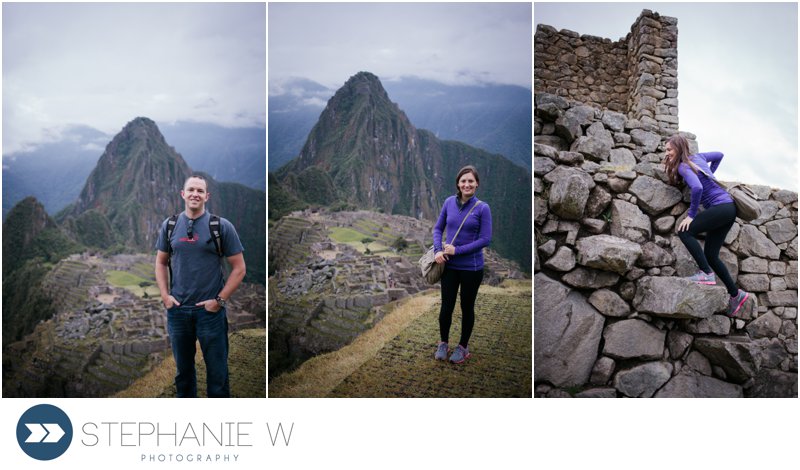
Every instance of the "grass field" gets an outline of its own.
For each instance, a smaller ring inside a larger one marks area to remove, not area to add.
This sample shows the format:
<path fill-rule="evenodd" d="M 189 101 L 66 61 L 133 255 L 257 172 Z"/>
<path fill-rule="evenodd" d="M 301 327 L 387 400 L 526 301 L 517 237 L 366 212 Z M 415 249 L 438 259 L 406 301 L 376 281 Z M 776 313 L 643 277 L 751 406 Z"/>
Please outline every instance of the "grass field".
<path fill-rule="evenodd" d="M 360 336 L 351 344 L 335 352 L 312 358 L 294 372 L 275 378 L 269 385 L 269 397 L 532 397 L 532 327 L 531 280 L 520 281 L 506 281 L 501 288 L 481 286 L 476 305 L 476 322 L 470 342 L 471 359 L 464 364 L 454 365 L 432 359 L 438 338 L 439 293 L 433 293 L 417 296 L 400 305 L 373 328 Z M 458 341 L 460 330 L 460 307 L 457 303 L 450 335 L 452 346 Z"/>
<path fill-rule="evenodd" d="M 106 277 L 109 283 L 116 287 L 123 288 L 130 291 L 139 297 L 144 297 L 146 293 L 149 298 L 158 298 L 160 294 L 157 286 L 152 278 L 148 279 L 137 275 L 127 271 L 122 271 L 110 270 L 106 272 Z M 150 285 L 143 287 L 140 285 L 143 283 L 149 283 Z"/>
<path fill-rule="evenodd" d="M 367 237 L 375 239 L 375 237 L 359 232 L 350 228 L 342 227 L 334 227 L 328 230 L 330 238 L 336 242 L 347 244 L 353 247 L 361 253 L 365 253 L 367 246 L 360 241 Z M 394 254 L 391 248 L 381 243 L 376 240 L 368 244 L 368 248 L 372 254 L 390 256 Z"/>
<path fill-rule="evenodd" d="M 266 396 L 265 384 L 266 380 L 266 329 L 246 329 L 229 334 L 229 367 L 231 394 L 232 398 L 262 398 Z M 176 372 L 174 358 L 168 350 L 168 356 L 152 371 L 132 384 L 129 388 L 115 395 L 116 398 L 147 397 L 156 397 L 160 398 L 175 397 L 176 393 L 174 378 Z M 198 344 L 196 358 L 198 397 L 206 397 L 206 371 L 199 345 Z"/>

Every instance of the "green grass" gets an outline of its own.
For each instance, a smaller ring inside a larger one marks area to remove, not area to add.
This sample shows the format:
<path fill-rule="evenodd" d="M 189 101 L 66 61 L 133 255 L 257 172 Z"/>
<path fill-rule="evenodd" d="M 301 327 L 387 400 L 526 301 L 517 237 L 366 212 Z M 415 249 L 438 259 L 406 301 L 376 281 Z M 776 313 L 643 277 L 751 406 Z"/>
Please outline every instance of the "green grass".
<path fill-rule="evenodd" d="M 245 329 L 229 334 L 229 367 L 231 394 L 232 397 L 262 398 L 266 396 L 266 349 L 265 345 L 266 337 L 266 329 Z M 172 355 L 168 351 L 165 359 L 149 373 L 137 380 L 127 389 L 118 393 L 113 397 L 156 397 L 163 398 L 176 396 L 176 390 L 174 382 L 175 368 L 175 363 Z M 197 373 L 198 397 L 206 397 L 206 370 L 202 355 L 198 348 L 195 358 Z"/>
<path fill-rule="evenodd" d="M 347 244 L 353 247 L 361 253 L 365 253 L 366 246 L 360 241 L 366 237 L 364 233 L 345 227 L 334 227 L 328 230 L 330 238 L 336 242 Z M 392 256 L 395 254 L 390 247 L 377 241 L 373 241 L 368 244 L 368 248 L 372 254 L 384 256 Z"/>
<path fill-rule="evenodd" d="M 154 265 L 151 263 L 140 262 L 135 264 L 132 268 L 133 272 L 138 275 L 149 281 L 155 283 L 154 270 Z"/>
<path fill-rule="evenodd" d="M 146 293 L 148 297 L 154 297 L 158 298 L 160 294 L 158 288 L 152 278 L 148 279 L 143 277 L 138 276 L 128 271 L 121 271 L 111 270 L 106 273 L 106 277 L 109 283 L 116 287 L 127 289 L 139 297 L 144 297 Z M 139 285 L 143 282 L 148 282 L 153 284 L 144 288 Z"/>
<path fill-rule="evenodd" d="M 387 343 L 376 355 L 338 385 L 328 396 L 335 397 L 532 397 L 532 348 L 531 333 L 532 313 L 530 291 L 519 293 L 501 293 L 500 289 L 481 288 L 484 292 L 478 294 L 476 305 L 476 323 L 470 343 L 471 359 L 464 364 L 454 365 L 432 359 L 438 338 L 438 306 L 431 308 L 395 338 Z M 451 346 L 456 346 L 460 333 L 460 306 L 457 302 L 450 334 Z"/>
<path fill-rule="evenodd" d="M 415 297 L 388 314 L 376 327 L 364 333 L 351 344 L 335 352 L 318 356 L 306 362 L 297 371 L 280 376 L 270 382 L 270 396 L 283 397 L 327 396 L 332 397 L 532 397 L 532 310 L 530 281 L 507 281 L 502 288 L 482 286 L 476 302 L 476 321 L 469 347 L 473 356 L 466 364 L 454 365 L 432 359 L 438 338 L 438 322 L 439 304 L 436 294 Z M 460 330 L 460 306 L 456 306 L 451 331 L 451 345 L 458 341 Z M 412 303 L 428 299 L 427 307 Z"/>
<path fill-rule="evenodd" d="M 364 234 L 352 229 L 343 227 L 334 227 L 329 230 L 329 235 L 331 239 L 337 242 L 343 243 L 356 242 L 361 244 L 361 239 L 364 239 Z"/>

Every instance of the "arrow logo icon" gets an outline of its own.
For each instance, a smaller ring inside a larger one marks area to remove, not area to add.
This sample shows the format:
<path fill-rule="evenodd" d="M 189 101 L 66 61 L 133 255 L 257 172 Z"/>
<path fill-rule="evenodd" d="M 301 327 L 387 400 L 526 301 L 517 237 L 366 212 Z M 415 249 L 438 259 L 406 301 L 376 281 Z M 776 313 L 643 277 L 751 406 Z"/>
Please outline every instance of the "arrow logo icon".
<path fill-rule="evenodd" d="M 61 427 L 56 423 L 25 423 L 25 425 L 31 432 L 31 433 L 24 443 L 58 443 L 65 433 Z"/>
<path fill-rule="evenodd" d="M 53 460 L 65 453 L 72 443 L 73 435 L 73 429 L 71 421 L 65 412 L 56 406 L 41 403 L 30 408 L 22 414 L 17 422 L 16 431 L 16 437 L 21 450 L 31 458 L 42 461 Z"/>

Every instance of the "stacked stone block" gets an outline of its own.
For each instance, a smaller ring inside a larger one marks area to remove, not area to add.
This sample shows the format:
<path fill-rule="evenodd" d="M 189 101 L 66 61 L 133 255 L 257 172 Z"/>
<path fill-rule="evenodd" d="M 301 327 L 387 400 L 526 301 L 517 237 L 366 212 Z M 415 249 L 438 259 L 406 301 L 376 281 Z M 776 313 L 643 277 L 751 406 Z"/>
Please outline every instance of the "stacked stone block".
<path fill-rule="evenodd" d="M 753 294 L 735 320 L 724 315 L 729 298 L 724 286 L 701 286 L 682 278 L 695 273 L 698 268 L 674 231 L 689 211 L 690 191 L 669 185 L 662 162 L 667 131 L 660 133 L 645 128 L 641 120 L 544 93 L 535 94 L 535 142 L 534 147 L 535 291 L 534 296 L 535 374 L 536 396 L 626 397 L 797 397 L 797 193 L 750 184 L 760 198 L 761 218 L 748 222 L 737 219 L 722 248 L 721 257 L 739 286 Z M 684 133 L 696 152 L 695 135 Z M 723 160 L 722 165 L 736 165 L 736 161 Z"/>
<path fill-rule="evenodd" d="M 569 100 L 620 113 L 638 122 L 642 129 L 672 134 L 678 130 L 677 31 L 677 19 L 660 15 L 644 9 L 626 37 L 616 41 L 589 35 L 582 35 L 565 29 L 560 31 L 548 25 L 537 25 L 534 50 L 534 92 L 560 96 Z"/>

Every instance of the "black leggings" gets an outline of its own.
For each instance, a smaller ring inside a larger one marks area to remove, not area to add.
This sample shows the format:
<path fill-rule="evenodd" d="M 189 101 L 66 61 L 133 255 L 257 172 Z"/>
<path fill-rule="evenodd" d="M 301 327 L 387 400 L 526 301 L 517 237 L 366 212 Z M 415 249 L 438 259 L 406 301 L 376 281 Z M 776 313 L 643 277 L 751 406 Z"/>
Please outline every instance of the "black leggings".
<path fill-rule="evenodd" d="M 708 274 L 713 270 L 725 285 L 730 295 L 734 296 L 738 293 L 738 289 L 725 266 L 719 258 L 719 253 L 726 237 L 734 222 L 736 215 L 736 208 L 734 203 L 726 203 L 711 207 L 698 214 L 691 223 L 688 230 L 679 232 L 679 236 L 701 270 Z M 705 247 L 703 250 L 696 238 L 698 234 L 706 232 Z"/>
<path fill-rule="evenodd" d="M 439 319 L 441 342 L 448 342 L 450 328 L 452 321 L 452 314 L 455 308 L 456 298 L 460 284 L 461 288 L 462 329 L 459 344 L 466 348 L 474 325 L 474 308 L 478 290 L 483 278 L 484 270 L 472 271 L 453 270 L 445 268 L 441 281 L 441 292 L 442 300 Z"/>

